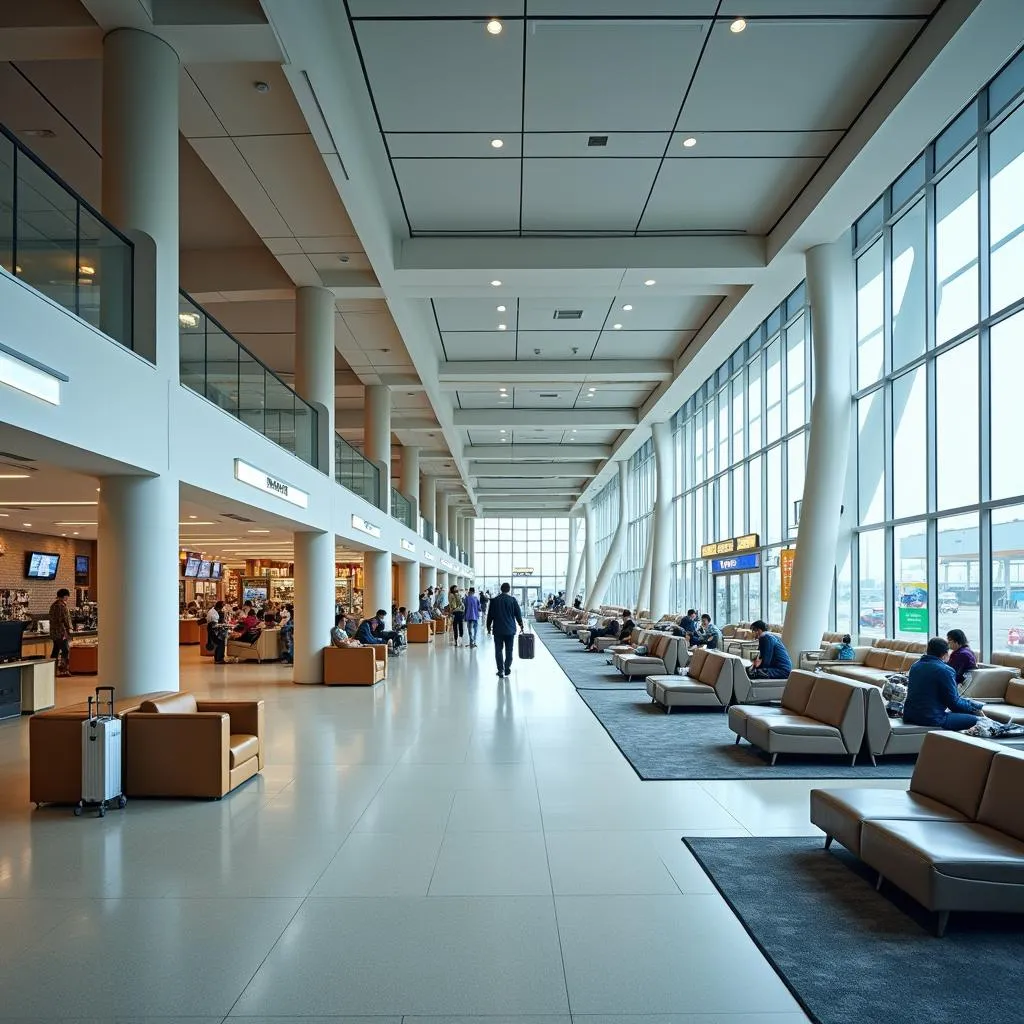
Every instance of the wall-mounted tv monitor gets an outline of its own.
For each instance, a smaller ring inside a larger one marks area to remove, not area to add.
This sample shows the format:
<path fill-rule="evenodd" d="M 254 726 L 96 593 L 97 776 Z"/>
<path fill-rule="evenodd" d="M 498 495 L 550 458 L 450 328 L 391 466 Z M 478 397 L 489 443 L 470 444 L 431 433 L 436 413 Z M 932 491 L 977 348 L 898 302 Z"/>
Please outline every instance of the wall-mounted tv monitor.
<path fill-rule="evenodd" d="M 90 560 L 89 556 L 81 555 L 76 555 L 75 560 L 75 575 L 78 577 L 88 577 L 90 570 Z"/>
<path fill-rule="evenodd" d="M 199 570 L 201 559 L 198 555 L 188 554 L 186 560 L 183 575 L 187 578 L 195 578 Z"/>
<path fill-rule="evenodd" d="M 26 553 L 26 562 L 25 577 L 31 579 L 52 580 L 56 578 L 60 559 L 60 555 L 56 553 L 38 552 L 34 551 Z"/>
<path fill-rule="evenodd" d="M 201 560 L 196 578 L 203 579 L 211 579 L 211 567 L 212 563 L 208 560 Z"/>
<path fill-rule="evenodd" d="M 218 561 L 214 561 L 211 565 L 211 574 L 210 578 L 214 580 L 220 580 L 222 577 L 222 563 Z"/>

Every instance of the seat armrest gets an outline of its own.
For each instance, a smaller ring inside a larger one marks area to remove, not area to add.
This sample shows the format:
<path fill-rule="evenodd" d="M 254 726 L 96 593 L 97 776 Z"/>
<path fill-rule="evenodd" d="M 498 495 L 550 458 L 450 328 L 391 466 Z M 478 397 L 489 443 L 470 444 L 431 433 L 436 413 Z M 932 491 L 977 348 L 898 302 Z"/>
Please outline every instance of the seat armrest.
<path fill-rule="evenodd" d="M 230 733 L 254 735 L 262 740 L 265 720 L 265 704 L 264 700 L 246 701 L 212 700 L 198 700 L 197 705 L 199 713 L 226 713 L 230 718 Z"/>
<path fill-rule="evenodd" d="M 124 764 L 125 790 L 128 796 L 184 796 L 219 797 L 230 790 L 230 771 L 229 766 L 231 723 L 228 713 L 207 712 L 176 714 L 132 712 L 125 716 Z"/>

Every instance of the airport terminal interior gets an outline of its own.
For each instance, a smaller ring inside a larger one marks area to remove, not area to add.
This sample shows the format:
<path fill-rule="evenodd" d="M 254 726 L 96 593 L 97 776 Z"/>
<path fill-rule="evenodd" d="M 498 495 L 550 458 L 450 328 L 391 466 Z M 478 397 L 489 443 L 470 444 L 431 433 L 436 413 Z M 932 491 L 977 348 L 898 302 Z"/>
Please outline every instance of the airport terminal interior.
<path fill-rule="evenodd" d="M 1024 908 L 1024 483 L 1018 375 L 1024 350 L 1024 4 L 1019 0 L 34 0 L 0 7 L 0 1022 L 463 1024 L 765 1024 L 1019 1020 Z"/>

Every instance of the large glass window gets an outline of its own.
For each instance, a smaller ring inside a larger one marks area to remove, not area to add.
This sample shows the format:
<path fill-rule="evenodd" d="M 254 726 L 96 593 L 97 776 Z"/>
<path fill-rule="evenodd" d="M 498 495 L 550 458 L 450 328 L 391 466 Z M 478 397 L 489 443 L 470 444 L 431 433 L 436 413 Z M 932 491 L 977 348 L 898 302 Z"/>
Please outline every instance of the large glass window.
<path fill-rule="evenodd" d="M 783 539 L 782 503 L 783 499 L 782 490 L 782 450 L 781 445 L 777 445 L 767 451 L 767 471 L 766 490 L 767 500 L 766 543 L 777 543 Z"/>
<path fill-rule="evenodd" d="M 921 199 L 895 223 L 892 229 L 892 366 L 899 369 L 924 352 L 926 343 L 925 202 Z"/>
<path fill-rule="evenodd" d="M 937 634 L 944 636 L 950 629 L 959 628 L 964 630 L 973 649 L 981 650 L 980 623 L 980 559 L 978 513 L 940 518 L 937 525 L 938 567 L 936 583 L 936 603 L 938 618 Z"/>
<path fill-rule="evenodd" d="M 936 256 L 937 296 L 936 339 L 939 344 L 956 336 L 974 325 L 978 319 L 978 173 L 977 154 L 972 152 L 958 163 L 936 186 Z"/>
<path fill-rule="evenodd" d="M 992 612 L 992 627 L 991 650 L 996 651 L 1010 651 L 1024 654 L 1024 504 L 995 508 L 991 515 L 991 577 L 990 596 Z"/>
<path fill-rule="evenodd" d="M 990 375 L 989 386 L 991 413 L 991 497 L 998 500 L 1024 493 L 1024 451 L 1021 446 L 1020 421 L 1018 410 L 1022 398 L 1019 377 L 1021 362 L 1024 357 L 1024 311 L 991 327 L 990 336 Z"/>
<path fill-rule="evenodd" d="M 1020 271 L 1024 263 L 1024 106 L 1011 114 L 989 137 L 991 263 L 990 268 L 991 311 L 997 312 L 1024 295 L 1024 274 Z"/>
<path fill-rule="evenodd" d="M 781 341 L 777 338 L 768 345 L 766 352 L 766 408 L 767 444 L 780 438 L 782 431 L 782 374 Z"/>
<path fill-rule="evenodd" d="M 926 373 L 923 366 L 895 379 L 892 385 L 893 457 L 893 516 L 900 518 L 924 512 L 927 507 L 927 416 Z"/>
<path fill-rule="evenodd" d="M 929 613 L 929 584 L 926 523 L 923 521 L 897 526 L 893 531 L 893 561 L 896 605 L 895 637 L 920 642 L 926 640 L 932 629 Z"/>
<path fill-rule="evenodd" d="M 886 603 L 884 532 L 880 529 L 859 534 L 859 633 L 869 636 L 885 636 Z"/>
<path fill-rule="evenodd" d="M 545 598 L 564 589 L 568 562 L 569 536 L 569 520 L 565 518 L 480 518 L 475 523 L 476 588 L 496 593 L 504 581 L 510 583 L 517 598 L 531 600 L 535 597 Z M 527 569 L 532 570 L 529 576 L 524 573 Z M 519 573 L 513 577 L 513 569 Z"/>
<path fill-rule="evenodd" d="M 976 339 L 969 339 L 942 355 L 936 360 L 937 480 L 937 505 L 940 510 L 977 503 L 978 498 L 979 437 L 978 410 L 978 348 Z"/>
<path fill-rule="evenodd" d="M 879 239 L 857 261 L 857 284 L 858 388 L 864 388 L 881 379 L 884 371 L 884 348 L 883 327 L 884 315 L 883 276 L 883 246 Z"/>
<path fill-rule="evenodd" d="M 885 472 L 885 460 L 880 456 L 884 449 L 884 390 L 876 390 L 858 401 L 858 493 L 859 523 L 864 524 L 878 523 L 885 518 L 884 498 Z"/>
<path fill-rule="evenodd" d="M 805 341 L 805 318 L 801 315 L 786 331 L 787 358 L 786 363 L 787 411 L 786 431 L 790 432 L 804 425 L 806 421 L 806 373 L 805 368 L 807 349 Z"/>

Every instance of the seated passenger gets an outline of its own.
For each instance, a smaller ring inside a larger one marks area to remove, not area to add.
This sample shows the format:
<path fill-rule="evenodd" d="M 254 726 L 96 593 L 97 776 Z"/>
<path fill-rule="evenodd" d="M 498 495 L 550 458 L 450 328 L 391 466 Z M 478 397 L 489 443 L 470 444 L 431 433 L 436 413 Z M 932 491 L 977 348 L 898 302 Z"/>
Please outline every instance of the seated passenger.
<path fill-rule="evenodd" d="M 688 643 L 692 643 L 696 638 L 698 633 L 697 616 L 697 611 L 694 609 L 689 609 L 684 616 L 678 620 L 678 628 L 674 631 L 676 635 L 685 637 Z"/>
<path fill-rule="evenodd" d="M 965 632 L 960 629 L 954 629 L 947 632 L 946 637 L 950 652 L 947 665 L 954 671 L 957 686 L 962 688 L 968 680 L 968 676 L 977 668 L 977 660 L 976 656 L 969 646 Z"/>
<path fill-rule="evenodd" d="M 710 649 L 721 650 L 723 641 L 722 631 L 713 623 L 709 614 L 705 613 L 700 618 L 701 626 L 693 646 L 700 646 Z"/>
<path fill-rule="evenodd" d="M 238 623 L 234 626 L 235 638 L 240 641 L 246 643 L 255 643 L 259 637 L 261 630 L 261 624 L 260 620 L 251 606 L 250 606 L 244 618 L 240 619 Z"/>
<path fill-rule="evenodd" d="M 596 643 L 597 637 L 613 637 L 619 642 L 623 642 L 628 639 L 634 628 L 633 621 L 628 610 L 622 610 L 623 620 L 622 624 L 618 619 L 612 618 L 605 627 L 591 631 L 587 650 L 595 653 L 598 649 Z"/>
<path fill-rule="evenodd" d="M 756 620 L 750 627 L 758 644 L 758 653 L 747 672 L 748 677 L 755 679 L 786 679 L 792 671 L 791 659 L 780 637 L 770 633 L 767 624 L 762 620 Z"/>
<path fill-rule="evenodd" d="M 908 689 L 904 708 L 903 721 L 909 725 L 934 726 L 953 731 L 967 730 L 978 723 L 983 704 L 958 696 L 954 670 L 946 663 L 949 653 L 949 643 L 940 637 L 933 637 L 927 643 L 927 653 L 910 667 Z"/>
<path fill-rule="evenodd" d="M 361 645 L 376 645 L 387 644 L 386 640 L 375 636 L 374 629 L 378 624 L 374 618 L 363 620 L 360 624 L 356 633 L 355 639 L 359 641 Z"/>
<path fill-rule="evenodd" d="M 851 635 L 845 634 L 837 647 L 836 656 L 836 660 L 843 661 L 851 661 L 855 659 L 855 652 L 851 642 Z"/>
<path fill-rule="evenodd" d="M 588 645 L 587 650 L 596 650 L 595 640 L 599 637 L 618 637 L 621 627 L 620 621 L 616 618 L 611 618 L 604 627 L 595 627 L 588 631 L 580 631 L 589 635 Z M 582 643 L 582 636 L 580 640 Z"/>

